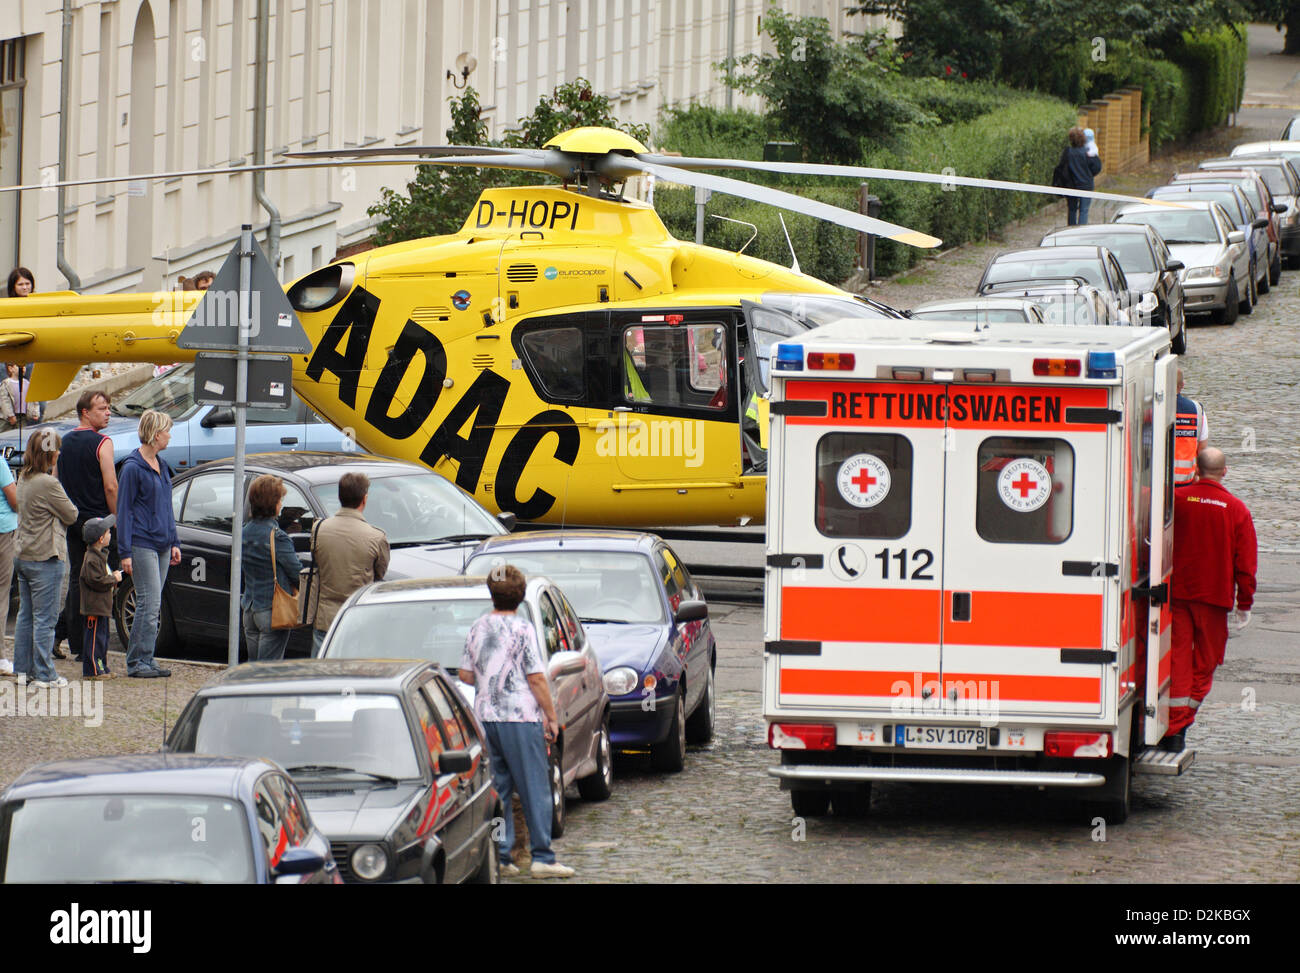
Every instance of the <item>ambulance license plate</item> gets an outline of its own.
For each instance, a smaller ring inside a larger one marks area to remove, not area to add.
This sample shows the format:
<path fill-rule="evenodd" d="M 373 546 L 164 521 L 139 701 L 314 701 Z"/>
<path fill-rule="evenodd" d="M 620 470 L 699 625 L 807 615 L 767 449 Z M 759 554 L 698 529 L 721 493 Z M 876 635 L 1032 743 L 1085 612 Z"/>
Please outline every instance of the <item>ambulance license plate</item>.
<path fill-rule="evenodd" d="M 900 726 L 895 727 L 895 738 L 897 745 L 909 748 L 958 749 L 977 749 L 986 748 L 988 744 L 988 728 L 917 726 Z"/>

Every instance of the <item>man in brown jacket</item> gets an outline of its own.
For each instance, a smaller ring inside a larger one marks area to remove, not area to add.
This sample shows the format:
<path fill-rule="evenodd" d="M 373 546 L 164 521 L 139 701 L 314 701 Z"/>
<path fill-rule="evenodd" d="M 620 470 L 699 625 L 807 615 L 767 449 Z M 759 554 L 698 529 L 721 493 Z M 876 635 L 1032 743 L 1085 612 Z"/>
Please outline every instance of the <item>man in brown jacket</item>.
<path fill-rule="evenodd" d="M 314 534 L 313 555 L 318 575 L 319 599 L 314 624 L 314 654 L 319 655 L 325 634 L 344 601 L 359 587 L 384 578 L 390 559 L 390 548 L 384 531 L 367 523 L 363 515 L 368 498 L 369 478 L 360 473 L 346 473 L 339 479 L 338 492 L 341 507 L 335 514 L 320 523 Z"/>

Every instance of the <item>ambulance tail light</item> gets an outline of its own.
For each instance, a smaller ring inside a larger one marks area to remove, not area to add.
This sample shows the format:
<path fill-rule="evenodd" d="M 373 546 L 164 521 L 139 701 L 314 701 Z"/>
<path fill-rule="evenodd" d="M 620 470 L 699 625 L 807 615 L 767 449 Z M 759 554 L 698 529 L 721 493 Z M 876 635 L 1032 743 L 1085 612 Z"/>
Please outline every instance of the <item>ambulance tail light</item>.
<path fill-rule="evenodd" d="M 855 357 L 854 353 L 834 352 L 809 352 L 806 366 L 811 370 L 833 370 L 850 371 L 855 368 Z"/>
<path fill-rule="evenodd" d="M 1079 377 L 1082 373 L 1082 362 L 1078 359 L 1042 358 L 1034 358 L 1033 363 L 1033 374 L 1037 376 L 1066 377 Z"/>
<path fill-rule="evenodd" d="M 1087 358 L 1087 378 L 1117 378 L 1117 365 L 1115 353 L 1111 351 L 1089 351 Z"/>
<path fill-rule="evenodd" d="M 779 344 L 776 348 L 776 353 L 773 367 L 777 370 L 803 370 L 803 349 L 801 345 Z"/>
<path fill-rule="evenodd" d="M 1083 758 L 1103 758 L 1111 756 L 1113 752 L 1112 738 L 1110 733 L 1066 731 L 1050 731 L 1044 734 L 1044 755 L 1050 757 Z"/>
<path fill-rule="evenodd" d="M 774 749 L 822 750 L 834 750 L 836 743 L 836 730 L 833 724 L 773 723 L 769 725 L 768 741 L 769 746 Z"/>
<path fill-rule="evenodd" d="M 916 368 L 892 368 L 892 376 L 895 380 L 904 381 L 923 381 L 925 376 L 924 369 Z"/>

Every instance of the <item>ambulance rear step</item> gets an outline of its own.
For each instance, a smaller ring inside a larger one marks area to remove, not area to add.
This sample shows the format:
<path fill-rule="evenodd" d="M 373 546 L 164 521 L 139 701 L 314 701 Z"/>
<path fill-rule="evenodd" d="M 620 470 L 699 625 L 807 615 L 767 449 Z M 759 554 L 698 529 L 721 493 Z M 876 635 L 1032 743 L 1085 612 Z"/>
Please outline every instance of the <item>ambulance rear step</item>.
<path fill-rule="evenodd" d="M 803 765 L 781 765 L 768 768 L 768 774 L 781 779 L 783 783 L 796 781 L 825 783 L 828 787 L 835 783 L 881 781 L 918 783 L 985 784 L 1054 787 L 1094 787 L 1103 785 L 1106 780 L 1104 774 L 1063 771 L 1041 771 L 1002 769 L 926 767 Z"/>
<path fill-rule="evenodd" d="M 1134 761 L 1133 770 L 1134 774 L 1145 774 L 1171 776 L 1178 776 L 1190 769 L 1195 760 L 1195 751 L 1186 749 L 1178 753 L 1162 751 L 1154 748 L 1149 748 L 1142 751 Z"/>

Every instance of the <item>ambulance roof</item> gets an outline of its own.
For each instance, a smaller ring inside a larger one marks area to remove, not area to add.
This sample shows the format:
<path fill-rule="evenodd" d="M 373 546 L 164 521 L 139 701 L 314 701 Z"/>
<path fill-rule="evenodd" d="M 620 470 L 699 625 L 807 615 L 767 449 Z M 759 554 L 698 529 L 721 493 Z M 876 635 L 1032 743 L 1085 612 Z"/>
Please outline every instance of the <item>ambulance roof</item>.
<path fill-rule="evenodd" d="M 1081 352 L 1113 350 L 1124 357 L 1169 343 L 1168 331 L 1161 327 L 1062 326 L 1014 322 L 982 324 L 977 331 L 970 321 L 894 320 L 847 319 L 811 330 L 800 336 L 784 339 L 782 343 L 799 343 L 808 348 L 847 349 L 856 346 L 914 350 L 940 348 L 955 350 L 960 348 L 1057 352 L 1075 349 Z"/>

